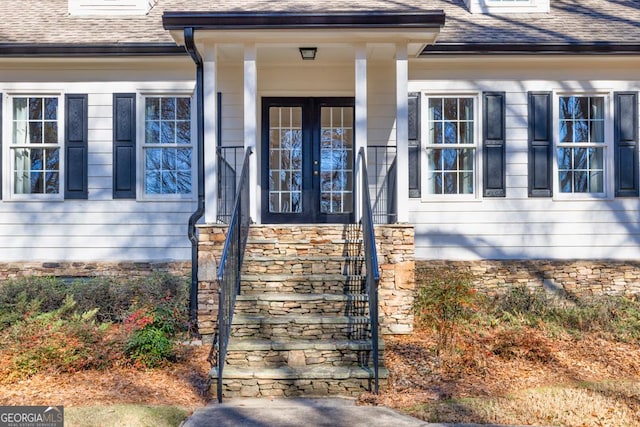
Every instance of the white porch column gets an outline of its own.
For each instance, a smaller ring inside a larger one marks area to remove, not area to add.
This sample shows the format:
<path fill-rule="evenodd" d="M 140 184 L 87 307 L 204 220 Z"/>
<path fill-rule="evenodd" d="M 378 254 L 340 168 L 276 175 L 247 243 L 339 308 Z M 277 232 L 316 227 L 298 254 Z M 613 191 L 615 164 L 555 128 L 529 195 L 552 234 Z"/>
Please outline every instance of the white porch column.
<path fill-rule="evenodd" d="M 244 149 L 253 148 L 253 154 L 250 160 L 250 174 L 249 178 L 250 192 L 250 214 L 253 221 L 260 222 L 258 205 L 260 198 L 260 190 L 258 187 L 258 155 L 257 102 L 257 65 L 256 63 L 257 51 L 255 44 L 248 44 L 244 46 Z"/>
<path fill-rule="evenodd" d="M 409 198 L 408 164 L 408 61 L 407 48 L 406 44 L 398 44 L 396 47 L 396 140 L 397 150 L 396 167 L 397 175 L 396 180 L 397 222 L 402 223 L 408 222 L 409 218 L 407 206 Z"/>
<path fill-rule="evenodd" d="M 366 151 L 367 143 L 367 117 L 368 113 L 367 108 L 367 67 L 366 44 L 357 44 L 355 47 L 355 145 L 354 147 L 356 159 L 362 146 Z M 355 220 L 358 221 L 362 214 L 361 194 L 354 192 L 355 201 L 354 206 L 355 212 Z M 357 189 L 362 188 L 361 164 L 356 161 L 354 179 Z"/>
<path fill-rule="evenodd" d="M 218 160 L 216 151 L 217 147 L 217 64 L 217 49 L 216 45 L 207 45 L 201 51 L 203 55 L 203 73 L 204 111 L 198 111 L 197 114 L 202 114 L 204 122 L 204 156 L 205 208 L 205 223 L 216 223 L 217 219 L 218 182 Z"/>

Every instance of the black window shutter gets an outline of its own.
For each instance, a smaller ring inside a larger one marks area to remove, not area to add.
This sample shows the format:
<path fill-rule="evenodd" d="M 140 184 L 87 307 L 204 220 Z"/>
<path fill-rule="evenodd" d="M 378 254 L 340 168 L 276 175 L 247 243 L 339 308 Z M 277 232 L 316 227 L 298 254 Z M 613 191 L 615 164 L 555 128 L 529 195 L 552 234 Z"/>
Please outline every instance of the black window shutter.
<path fill-rule="evenodd" d="M 420 180 L 421 182 L 420 165 L 421 150 L 420 143 L 420 93 L 409 93 L 408 102 L 408 163 L 409 185 L 409 198 L 417 198 L 421 197 L 421 191 Z"/>
<path fill-rule="evenodd" d="M 136 101 L 136 95 L 129 93 L 117 93 L 113 95 L 113 198 L 136 198 L 136 192 L 136 109 L 135 105 Z"/>
<path fill-rule="evenodd" d="M 637 92 L 616 92 L 614 95 L 614 136 L 615 170 L 615 197 L 637 197 L 639 194 L 638 171 L 638 96 Z"/>
<path fill-rule="evenodd" d="M 66 163 L 65 178 L 65 199 L 88 199 L 88 95 L 84 94 L 66 94 L 65 99 L 65 159 Z"/>
<path fill-rule="evenodd" d="M 484 197 L 505 197 L 506 193 L 505 174 L 506 176 L 505 127 L 505 92 L 484 92 L 483 97 L 483 174 Z"/>
<path fill-rule="evenodd" d="M 552 109 L 552 96 L 551 92 L 529 92 L 528 97 L 528 138 L 529 142 L 528 159 L 528 191 L 529 197 L 551 197 L 553 193 L 552 184 L 552 164 L 553 160 L 552 151 L 553 142 Z"/>

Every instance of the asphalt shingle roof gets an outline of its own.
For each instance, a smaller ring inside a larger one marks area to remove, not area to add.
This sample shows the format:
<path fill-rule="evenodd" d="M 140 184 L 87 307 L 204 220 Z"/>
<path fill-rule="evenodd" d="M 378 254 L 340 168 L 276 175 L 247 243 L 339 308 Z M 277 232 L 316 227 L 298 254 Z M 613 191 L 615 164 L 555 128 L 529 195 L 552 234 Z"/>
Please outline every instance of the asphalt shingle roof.
<path fill-rule="evenodd" d="M 640 0 L 551 0 L 551 12 L 547 14 L 525 14 L 493 15 L 471 14 L 467 11 L 462 0 L 282 0 L 275 1 L 259 0 L 158 0 L 157 4 L 147 16 L 80 17 L 68 15 L 67 0 L 3 0 L 0 12 L 0 44 L 24 43 L 88 45 L 92 44 L 173 43 L 172 39 L 162 25 L 162 14 L 166 11 L 220 12 L 239 11 L 270 12 L 337 12 L 360 11 L 401 11 L 405 12 L 445 10 L 446 22 L 438 39 L 438 44 L 501 44 L 591 44 L 596 43 L 623 44 L 640 44 Z"/>

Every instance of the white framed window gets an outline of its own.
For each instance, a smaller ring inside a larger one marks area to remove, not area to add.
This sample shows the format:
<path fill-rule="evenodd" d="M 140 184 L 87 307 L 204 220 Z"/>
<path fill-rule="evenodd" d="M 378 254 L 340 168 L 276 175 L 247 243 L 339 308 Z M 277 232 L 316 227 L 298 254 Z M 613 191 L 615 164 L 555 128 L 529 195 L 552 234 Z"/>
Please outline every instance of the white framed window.
<path fill-rule="evenodd" d="M 612 130 L 611 98 L 609 94 L 570 94 L 556 94 L 554 100 L 557 107 L 554 119 L 554 152 L 555 194 L 561 199 L 607 198 L 611 196 L 613 162 L 611 145 L 613 137 Z"/>
<path fill-rule="evenodd" d="M 7 96 L 7 115 L 10 119 L 10 134 L 8 148 L 8 157 L 10 166 L 9 193 L 12 199 L 21 200 L 63 200 L 63 134 L 64 128 L 63 124 L 62 98 L 60 94 L 17 94 Z"/>
<path fill-rule="evenodd" d="M 423 196 L 427 198 L 441 197 L 468 198 L 474 198 L 479 194 L 478 183 L 478 168 L 477 163 L 479 134 L 477 113 L 478 97 L 474 95 L 428 95 L 424 96 L 424 106 L 422 110 L 423 136 L 426 158 L 424 163 L 427 167 L 423 174 Z"/>
<path fill-rule="evenodd" d="M 143 95 L 143 110 L 141 145 L 139 184 L 143 198 L 193 198 L 195 182 L 194 177 L 194 140 L 193 133 L 195 128 L 192 115 L 192 100 L 191 96 L 169 94 L 167 95 Z"/>

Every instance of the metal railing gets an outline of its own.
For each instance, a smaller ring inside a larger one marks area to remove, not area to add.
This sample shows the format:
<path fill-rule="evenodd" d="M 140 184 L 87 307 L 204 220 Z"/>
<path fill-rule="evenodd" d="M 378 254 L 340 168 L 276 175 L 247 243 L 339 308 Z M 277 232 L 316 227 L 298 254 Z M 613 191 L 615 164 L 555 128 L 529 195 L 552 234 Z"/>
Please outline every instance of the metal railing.
<path fill-rule="evenodd" d="M 396 187 L 397 179 L 396 156 L 397 150 L 395 146 L 369 146 L 367 149 L 367 159 L 369 159 L 370 170 L 373 180 L 370 184 L 369 191 L 373 194 L 372 199 L 372 210 L 373 220 L 375 224 L 391 224 L 397 222 L 397 214 Z"/>
<path fill-rule="evenodd" d="M 360 158 L 362 181 L 362 189 L 361 194 L 362 200 L 362 216 L 360 220 L 362 227 L 363 239 L 365 254 L 366 278 L 366 286 L 369 305 L 370 329 L 374 375 L 374 391 L 377 395 L 379 388 L 379 339 L 378 335 L 379 331 L 378 320 L 378 286 L 380 278 L 375 239 L 375 233 L 371 203 L 371 198 L 369 192 L 368 177 L 365 148 L 361 148 L 359 154 Z"/>
<path fill-rule="evenodd" d="M 228 230 L 217 274 L 217 279 L 219 288 L 218 329 L 217 339 L 213 345 L 217 347 L 217 385 L 218 401 L 222 402 L 223 373 L 236 300 L 236 296 L 240 290 L 241 271 L 245 248 L 251 221 L 250 214 L 249 159 L 253 149 L 249 148 L 245 154 L 233 210 L 231 213 Z"/>
<path fill-rule="evenodd" d="M 218 204 L 217 219 L 219 223 L 229 224 L 234 206 L 235 197 L 237 192 L 238 178 L 237 172 L 242 166 L 244 147 L 242 146 L 217 147 L 218 165 Z"/>

